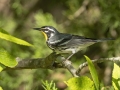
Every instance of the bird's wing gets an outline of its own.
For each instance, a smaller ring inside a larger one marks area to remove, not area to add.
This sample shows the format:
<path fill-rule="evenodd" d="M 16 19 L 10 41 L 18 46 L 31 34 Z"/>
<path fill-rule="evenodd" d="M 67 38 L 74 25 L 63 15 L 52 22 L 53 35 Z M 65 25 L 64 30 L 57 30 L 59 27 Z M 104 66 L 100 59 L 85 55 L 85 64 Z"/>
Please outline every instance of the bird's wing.
<path fill-rule="evenodd" d="M 55 35 L 57 36 L 52 38 L 54 39 L 50 39 L 53 40 L 46 43 L 49 43 L 51 46 L 52 47 L 56 48 L 66 46 L 67 43 L 72 39 L 72 35 L 68 34 L 60 33 L 59 35 Z"/>
<path fill-rule="evenodd" d="M 96 39 L 87 38 L 82 36 L 78 36 L 78 35 L 63 34 L 63 33 L 61 35 L 59 34 L 59 35 L 58 34 L 55 41 L 53 41 L 53 43 L 51 42 L 51 45 L 55 46 L 55 47 L 66 47 L 66 46 L 69 47 L 69 46 L 71 47 L 72 46 L 74 47 L 75 46 L 83 45 L 89 43 L 91 44 L 91 43 L 94 43 L 97 42 Z M 60 35 L 60 36 L 59 35 Z"/>
<path fill-rule="evenodd" d="M 65 44 L 70 47 L 73 46 L 73 47 L 76 46 L 87 45 L 88 46 L 95 43 L 96 41 L 97 43 L 96 39 L 88 38 L 81 36 L 76 35 L 72 35 L 72 37 L 69 41 L 69 42 Z"/>
<path fill-rule="evenodd" d="M 81 45 L 89 46 L 93 44 L 98 42 L 102 42 L 111 40 L 115 40 L 110 38 L 108 39 L 101 39 L 87 38 L 83 36 L 73 35 L 72 36 L 71 40 L 67 43 L 67 46 L 74 46 L 72 47 L 77 46 L 83 46 Z"/>

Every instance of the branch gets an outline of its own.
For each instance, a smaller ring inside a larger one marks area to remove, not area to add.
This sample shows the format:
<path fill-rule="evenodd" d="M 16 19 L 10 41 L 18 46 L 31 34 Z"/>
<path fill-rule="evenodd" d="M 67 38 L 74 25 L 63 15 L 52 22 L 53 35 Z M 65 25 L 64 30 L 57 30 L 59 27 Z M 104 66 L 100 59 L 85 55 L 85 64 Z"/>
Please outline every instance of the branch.
<path fill-rule="evenodd" d="M 48 56 L 45 58 L 31 59 L 21 59 L 17 58 L 18 63 L 17 66 L 16 66 L 13 68 L 8 67 L 3 70 L 13 70 L 28 69 L 36 69 L 41 68 L 48 69 L 63 68 L 67 68 L 71 74 L 75 77 L 77 77 L 76 73 L 76 69 L 72 66 L 71 61 L 67 60 L 64 59 L 66 58 L 62 59 L 61 57 L 61 61 L 64 63 L 60 63 L 56 62 L 56 58 L 61 55 L 59 54 L 57 54 L 53 52 L 54 53 L 52 53 Z"/>
<path fill-rule="evenodd" d="M 61 58 L 61 62 L 57 62 L 56 58 L 57 60 L 57 57 L 61 56 L 60 57 L 62 56 L 59 54 L 57 54 L 53 52 L 54 53 L 52 53 L 48 56 L 45 58 L 31 59 L 17 59 L 18 63 L 17 66 L 13 67 L 14 68 L 7 67 L 3 70 L 12 70 L 27 69 L 39 69 L 37 68 L 50 69 L 63 68 L 67 68 L 70 73 L 75 77 L 81 76 L 79 74 L 82 69 L 83 68 L 89 64 L 86 62 L 80 65 L 78 69 L 76 70 L 73 66 L 71 62 L 71 61 Z M 99 63 L 107 61 L 114 61 L 112 62 L 120 61 L 120 57 L 114 57 L 112 58 L 104 58 L 93 60 L 91 61 L 94 63 Z"/>
<path fill-rule="evenodd" d="M 117 62 L 118 60 L 120 63 L 120 57 L 114 57 L 110 58 L 103 58 L 92 60 L 93 63 L 99 63 L 107 61 Z M 77 75 L 79 75 L 80 71 L 89 64 L 86 62 L 82 64 L 81 64 L 76 72 Z"/>
<path fill-rule="evenodd" d="M 56 62 L 56 58 L 59 56 L 62 56 L 59 54 L 57 54 L 53 52 L 54 53 L 52 53 L 48 56 L 45 58 L 31 59 L 21 59 L 17 58 L 18 63 L 17 66 L 16 66 L 13 68 L 7 67 L 3 70 L 13 70 L 28 69 L 39 69 L 37 68 L 50 69 L 63 68 L 67 68 L 71 74 L 75 77 L 77 77 L 76 73 L 76 69 L 72 66 L 71 61 L 67 60 L 66 61 L 64 57 L 64 59 L 62 58 L 61 57 L 61 62 L 60 63 Z"/>
<path fill-rule="evenodd" d="M 59 68 L 63 68 L 62 64 L 55 62 L 57 57 L 61 55 L 55 53 L 51 53 L 50 55 L 45 58 L 31 59 L 17 59 L 18 63 L 17 66 L 16 66 L 12 68 L 8 67 L 3 70 L 12 70 L 27 69 L 36 69 L 40 68 L 49 69 Z"/>
<path fill-rule="evenodd" d="M 68 70 L 74 77 L 78 77 L 77 73 L 76 75 L 76 70 L 73 66 L 71 62 L 72 61 L 67 60 L 64 58 L 62 63 L 64 67 L 68 69 Z"/>

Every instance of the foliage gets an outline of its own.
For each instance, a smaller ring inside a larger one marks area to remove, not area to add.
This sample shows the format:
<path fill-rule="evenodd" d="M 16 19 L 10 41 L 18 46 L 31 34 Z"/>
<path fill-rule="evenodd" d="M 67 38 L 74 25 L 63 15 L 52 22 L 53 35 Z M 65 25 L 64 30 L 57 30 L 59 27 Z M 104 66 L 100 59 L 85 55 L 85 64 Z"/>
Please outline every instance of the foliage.
<path fill-rule="evenodd" d="M 36 27 L 40 27 L 43 26 L 48 25 L 52 26 L 57 27 L 57 25 L 53 18 L 53 16 L 49 13 L 44 13 L 41 11 L 39 12 L 34 16 L 36 21 Z"/>
<path fill-rule="evenodd" d="M 118 65 L 114 64 L 114 67 L 112 75 L 112 85 L 114 86 L 115 90 L 120 90 L 120 74 L 119 70 L 120 72 L 120 67 Z"/>
<path fill-rule="evenodd" d="M 17 65 L 17 63 L 15 59 L 16 58 L 14 58 L 5 50 L 1 48 L 0 51 L 0 63 L 4 65 L 9 67 L 13 67 Z"/>
<path fill-rule="evenodd" d="M 3 39 L 8 40 L 8 41 L 16 43 L 22 45 L 29 46 L 33 46 L 31 44 L 23 40 L 17 38 L 8 34 L 6 34 L 6 31 L 1 29 L 0 27 L 1 30 L 0 31 L 4 31 L 5 33 L 0 32 L 0 38 Z"/>
<path fill-rule="evenodd" d="M 95 84 L 96 90 L 99 90 L 100 86 L 99 79 L 98 81 L 98 76 L 94 66 L 90 59 L 86 56 L 85 55 L 86 60 L 87 60 L 90 72 L 93 80 Z"/>
<path fill-rule="evenodd" d="M 77 77 L 71 78 L 67 81 L 65 82 L 67 85 L 69 89 L 67 90 L 95 90 L 95 88 L 92 80 L 89 80 L 91 79 L 85 76 L 80 76 L 82 77 Z"/>
<path fill-rule="evenodd" d="M 112 77 L 113 86 L 105 86 L 107 87 L 101 86 L 100 88 L 99 84 L 100 84 L 98 80 L 98 74 L 97 76 L 95 68 L 90 59 L 86 56 L 85 57 L 88 63 L 89 69 L 90 67 L 90 72 L 92 77 L 92 81 L 89 77 L 85 76 L 75 77 L 68 79 L 70 80 L 65 81 L 65 84 L 69 87 L 66 89 L 71 90 L 115 90 L 113 89 L 118 90 L 120 89 L 120 79 L 119 81 L 120 76 L 119 72 L 120 68 L 118 65 L 114 64 L 114 69 L 112 73 L 113 74 Z M 54 84 L 52 80 L 49 84 L 48 81 L 42 81 L 42 82 L 44 86 L 43 86 L 45 90 L 57 90 L 57 88 L 55 88 L 55 82 Z M 95 81 L 96 79 L 97 81 L 97 82 Z"/>
<path fill-rule="evenodd" d="M 92 78 L 92 80 L 89 78 L 85 76 L 83 76 L 71 78 L 67 81 L 64 82 L 67 84 L 67 85 L 69 89 L 67 90 L 115 90 L 113 89 L 118 90 L 120 89 L 120 78 L 119 80 L 120 76 L 120 72 L 119 74 L 120 67 L 118 65 L 114 64 L 114 69 L 112 73 L 112 76 L 113 80 L 112 78 L 113 86 L 105 86 L 107 87 L 101 86 L 100 88 L 99 84 L 100 85 L 98 78 L 98 74 L 97 76 L 96 70 L 90 59 L 86 56 L 85 55 L 86 60 L 87 60 L 90 71 Z"/>
<path fill-rule="evenodd" d="M 17 62 L 13 56 L 9 54 L 8 52 L 4 49 L 2 47 L 0 47 L 0 73 L 7 66 L 7 67 L 11 67 L 11 68 L 17 65 Z M 14 43 L 20 44 L 25 46 L 33 46 L 27 42 L 23 40 L 17 38 L 10 35 L 5 31 L 6 30 L 0 29 L 0 31 L 2 31 L 2 32 L 0 32 L 0 38 L 10 41 L 10 42 L 14 42 Z M 0 87 L 1 90 L 3 89 Z M 4 33 L 3 32 L 4 32 Z"/>
<path fill-rule="evenodd" d="M 1 88 L 0 86 L 0 90 L 4 90 Z"/>
<path fill-rule="evenodd" d="M 49 84 L 48 81 L 42 81 L 42 84 L 44 85 L 42 85 L 45 90 L 58 90 L 56 87 L 54 82 L 52 80 Z"/>
<path fill-rule="evenodd" d="M 2 47 L 0 48 L 0 63 L 1 63 L 1 65 L 0 66 L 1 69 L 0 70 L 2 71 L 2 66 L 4 68 L 4 66 L 3 65 L 8 66 L 8 67 L 13 67 L 17 65 L 17 63 L 14 57 L 9 54 L 6 50 L 2 48 Z M 0 30 L 1 32 L 0 32 L 0 38 L 10 41 L 10 42 L 14 42 L 14 43 L 21 44 L 21 45 L 25 45 L 25 46 L 33 46 L 27 42 L 23 40 L 17 38 L 10 35 L 6 31 L 0 28 Z M 2 64 L 4 64 L 2 65 Z"/>

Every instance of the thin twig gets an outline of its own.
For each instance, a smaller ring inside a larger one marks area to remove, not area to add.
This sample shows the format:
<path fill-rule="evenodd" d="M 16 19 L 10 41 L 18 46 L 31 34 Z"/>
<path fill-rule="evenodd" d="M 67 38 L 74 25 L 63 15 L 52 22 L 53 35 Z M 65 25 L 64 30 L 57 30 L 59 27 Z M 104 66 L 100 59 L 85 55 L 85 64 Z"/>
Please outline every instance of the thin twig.
<path fill-rule="evenodd" d="M 91 0 L 84 0 L 82 4 L 77 11 L 73 14 L 68 17 L 71 17 L 67 19 L 73 20 L 79 17 L 86 9 L 86 8 L 88 5 L 90 1 Z M 65 23 L 63 24 L 68 24 L 66 25 L 70 24 L 69 20 L 67 20 L 63 22 Z"/>
<path fill-rule="evenodd" d="M 120 63 L 120 57 L 113 57 L 111 58 L 103 58 L 92 60 L 93 63 L 99 63 L 107 61 L 111 61 L 114 62 L 119 61 Z M 79 75 L 80 71 L 86 66 L 89 64 L 86 62 L 82 64 L 81 64 L 76 72 L 77 75 Z"/>
<path fill-rule="evenodd" d="M 81 7 L 73 14 L 74 19 L 78 17 L 86 10 L 86 6 L 89 4 L 90 0 L 84 0 Z"/>

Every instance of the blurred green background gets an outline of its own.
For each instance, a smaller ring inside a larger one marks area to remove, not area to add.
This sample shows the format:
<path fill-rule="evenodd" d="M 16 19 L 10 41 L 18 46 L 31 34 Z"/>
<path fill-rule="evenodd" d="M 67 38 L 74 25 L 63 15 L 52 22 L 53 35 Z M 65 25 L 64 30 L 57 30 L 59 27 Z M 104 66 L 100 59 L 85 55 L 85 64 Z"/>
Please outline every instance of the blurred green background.
<path fill-rule="evenodd" d="M 58 29 L 58 31 L 65 33 L 75 34 L 94 38 L 116 38 L 116 40 L 115 41 L 100 43 L 93 45 L 86 49 L 75 54 L 71 59 L 71 60 L 74 64 L 75 68 L 76 67 L 86 60 L 85 59 L 83 55 L 86 55 L 92 59 L 95 59 L 103 57 L 112 57 L 119 56 L 120 52 L 120 0 L 108 0 L 110 1 L 104 0 L 0 0 L 0 27 L 2 28 L 14 36 L 27 41 L 34 45 L 36 47 L 30 47 L 22 46 L 0 39 L 0 47 L 4 47 L 12 55 L 15 57 L 26 58 L 36 58 L 45 57 L 51 53 L 52 52 L 47 46 L 45 42 L 44 36 L 39 32 L 38 31 L 34 31 L 32 28 L 36 27 L 40 27 L 45 25 L 49 25 L 53 26 Z M 0 85 L 5 90 L 43 90 L 42 86 L 41 85 L 41 80 L 46 80 L 50 81 L 53 80 L 56 84 L 57 88 L 59 88 L 59 90 L 62 90 L 66 88 L 66 86 L 63 81 L 67 80 L 73 76 L 65 69 L 48 70 L 42 69 L 36 69 L 34 70 L 25 70 L 7 71 L 3 71 L 0 75 L 0 80 L 1 78 Z M 112 63 L 110 62 L 106 62 L 108 63 L 102 63 L 97 65 L 97 70 L 102 82 L 106 85 L 111 85 L 111 81 L 110 83 L 111 77 Z M 87 67 L 86 67 L 81 71 L 81 75 L 88 75 L 89 77 L 89 71 Z"/>

